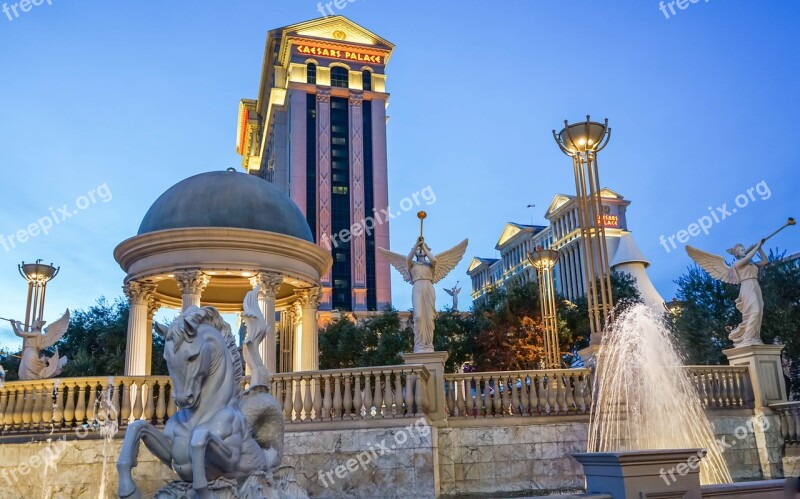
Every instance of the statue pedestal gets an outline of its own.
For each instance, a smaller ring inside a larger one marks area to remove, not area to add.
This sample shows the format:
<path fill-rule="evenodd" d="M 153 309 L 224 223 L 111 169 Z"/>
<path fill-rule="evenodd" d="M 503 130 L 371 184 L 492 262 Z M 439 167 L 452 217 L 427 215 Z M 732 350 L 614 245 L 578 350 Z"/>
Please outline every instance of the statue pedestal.
<path fill-rule="evenodd" d="M 753 345 L 724 350 L 731 366 L 747 366 L 753 390 L 755 408 L 757 412 L 764 409 L 769 414 L 768 405 L 787 401 L 787 396 L 781 361 L 781 352 L 785 346 L 781 345 Z"/>
<path fill-rule="evenodd" d="M 433 421 L 441 420 L 445 419 L 445 410 L 446 404 L 444 388 L 445 363 L 449 356 L 448 352 L 425 352 L 421 353 L 402 353 L 405 364 L 419 364 L 424 365 L 430 374 L 430 378 L 427 384 L 429 399 L 429 418 Z"/>

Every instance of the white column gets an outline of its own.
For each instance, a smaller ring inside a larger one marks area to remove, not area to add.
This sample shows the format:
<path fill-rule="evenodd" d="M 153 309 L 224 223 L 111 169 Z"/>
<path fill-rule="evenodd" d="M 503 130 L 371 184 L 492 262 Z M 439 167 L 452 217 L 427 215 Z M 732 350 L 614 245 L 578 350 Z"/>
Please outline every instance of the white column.
<path fill-rule="evenodd" d="M 295 372 L 304 371 L 302 358 L 303 348 L 303 339 L 302 320 L 303 316 L 302 307 L 299 300 L 296 300 L 292 306 L 292 324 L 291 328 L 293 332 L 292 357 L 292 371 Z"/>
<path fill-rule="evenodd" d="M 124 375 L 129 376 L 142 376 L 147 374 L 147 358 L 148 346 L 152 341 L 152 337 L 148 333 L 147 327 L 149 311 L 148 303 L 156 289 L 157 285 L 147 282 L 131 281 L 126 284 L 123 289 L 130 303 Z"/>
<path fill-rule="evenodd" d="M 274 375 L 277 366 L 276 355 L 277 343 L 275 314 L 276 316 L 276 296 L 283 282 L 284 277 L 280 274 L 267 272 L 263 272 L 250 279 L 253 288 L 261 285 L 261 291 L 259 295 L 259 304 L 267 324 L 267 332 L 266 337 L 260 348 L 260 353 L 269 373 Z"/>
<path fill-rule="evenodd" d="M 202 293 L 210 281 L 209 277 L 199 270 L 175 272 L 175 278 L 182 294 L 182 312 L 192 306 L 200 307 Z"/>
<path fill-rule="evenodd" d="M 146 332 L 147 330 L 146 354 L 145 375 L 152 375 L 152 345 L 153 323 L 155 314 L 161 309 L 161 302 L 151 296 L 148 302 L 147 315 Z"/>
<path fill-rule="evenodd" d="M 317 318 L 317 312 L 321 298 L 321 290 L 317 287 L 313 287 L 296 291 L 298 302 L 302 310 L 301 327 L 301 333 L 299 339 L 296 343 L 295 359 L 299 362 L 299 365 L 295 365 L 295 371 L 315 371 L 319 369 L 319 350 Z"/>

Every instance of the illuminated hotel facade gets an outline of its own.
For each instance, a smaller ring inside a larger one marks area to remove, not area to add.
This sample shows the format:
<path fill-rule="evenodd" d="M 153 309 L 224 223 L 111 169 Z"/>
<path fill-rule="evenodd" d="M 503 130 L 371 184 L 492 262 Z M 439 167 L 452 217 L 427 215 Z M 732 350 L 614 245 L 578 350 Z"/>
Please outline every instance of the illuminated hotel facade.
<path fill-rule="evenodd" d="M 542 226 L 507 223 L 495 248 L 500 254 L 500 258 L 473 258 L 467 272 L 471 279 L 473 301 L 478 302 L 490 291 L 510 285 L 535 282 L 536 272 L 528 261 L 527 254 L 539 246 L 545 249 L 551 248 L 559 251 L 559 260 L 554 270 L 556 291 L 570 301 L 585 295 L 586 285 L 584 275 L 582 247 L 578 222 L 578 207 L 574 196 L 557 194 L 544 215 L 551 225 Z M 630 202 L 608 188 L 601 191 L 603 210 L 603 221 L 610 255 L 615 255 L 621 238 L 630 234 L 627 227 L 626 212 Z"/>
<path fill-rule="evenodd" d="M 362 221 L 388 205 L 386 125 L 388 98 L 385 69 L 394 48 L 392 44 L 342 16 L 334 16 L 310 21 L 269 31 L 258 98 L 240 101 L 237 135 L 237 150 L 248 173 L 262 177 L 288 194 L 304 213 L 317 244 L 330 250 L 334 261 L 332 270 L 321 278 L 322 294 L 320 310 L 368 311 L 381 310 L 391 303 L 390 271 L 388 263 L 377 254 L 376 247 L 389 248 L 389 222 L 370 227 Z M 356 224 L 366 229 L 349 232 Z"/>

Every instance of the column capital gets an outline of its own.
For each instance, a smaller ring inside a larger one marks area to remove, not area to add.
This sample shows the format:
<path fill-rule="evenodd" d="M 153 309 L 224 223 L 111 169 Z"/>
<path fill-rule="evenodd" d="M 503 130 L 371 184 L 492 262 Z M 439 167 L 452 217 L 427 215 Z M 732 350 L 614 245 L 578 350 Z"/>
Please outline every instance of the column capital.
<path fill-rule="evenodd" d="M 309 309 L 313 309 L 315 310 L 319 307 L 322 297 L 321 287 L 315 285 L 314 287 L 299 289 L 295 291 L 295 296 L 297 296 L 297 302 L 304 310 Z"/>
<path fill-rule="evenodd" d="M 198 294 L 202 293 L 210 281 L 210 277 L 199 270 L 189 270 L 185 271 L 179 271 L 174 273 L 175 278 L 182 294 Z"/>
<path fill-rule="evenodd" d="M 349 105 L 356 107 L 361 107 L 364 99 L 363 92 L 358 90 L 351 90 L 349 97 Z"/>
<path fill-rule="evenodd" d="M 157 285 L 151 282 L 143 281 L 130 281 L 123 286 L 123 291 L 131 303 L 146 303 L 151 299 L 153 294 L 157 290 Z"/>
<path fill-rule="evenodd" d="M 254 288 L 260 285 L 261 287 L 261 295 L 268 298 L 275 298 L 284 280 L 284 276 L 278 273 L 270 272 L 260 272 L 255 276 L 250 278 L 250 285 Z"/>
<path fill-rule="evenodd" d="M 329 102 L 331 97 L 331 89 L 326 87 L 318 87 L 316 97 L 318 102 Z"/>
<path fill-rule="evenodd" d="M 150 296 L 147 302 L 148 310 L 148 320 L 152 320 L 154 316 L 162 307 L 162 303 L 157 299 L 153 296 Z"/>

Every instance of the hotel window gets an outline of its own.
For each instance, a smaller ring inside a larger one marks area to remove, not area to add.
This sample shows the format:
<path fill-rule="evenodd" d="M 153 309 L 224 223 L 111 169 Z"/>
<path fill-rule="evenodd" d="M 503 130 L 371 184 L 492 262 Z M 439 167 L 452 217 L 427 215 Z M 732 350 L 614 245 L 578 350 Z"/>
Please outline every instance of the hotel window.
<path fill-rule="evenodd" d="M 335 87 L 344 88 L 349 88 L 349 71 L 345 68 L 337 66 L 331 69 L 331 86 Z"/>
<path fill-rule="evenodd" d="M 307 83 L 312 84 L 316 84 L 317 78 L 317 68 L 316 64 L 312 63 L 309 63 L 307 67 Z"/>
<path fill-rule="evenodd" d="M 364 70 L 362 73 L 363 90 L 367 91 L 371 91 L 372 89 L 372 72 L 368 70 Z"/>
<path fill-rule="evenodd" d="M 344 186 L 333 186 L 332 189 L 333 194 L 342 195 L 347 195 L 348 193 L 348 187 Z"/>

